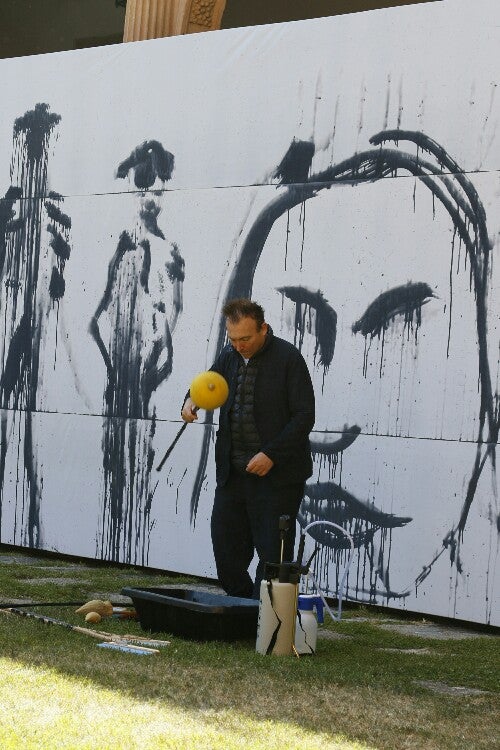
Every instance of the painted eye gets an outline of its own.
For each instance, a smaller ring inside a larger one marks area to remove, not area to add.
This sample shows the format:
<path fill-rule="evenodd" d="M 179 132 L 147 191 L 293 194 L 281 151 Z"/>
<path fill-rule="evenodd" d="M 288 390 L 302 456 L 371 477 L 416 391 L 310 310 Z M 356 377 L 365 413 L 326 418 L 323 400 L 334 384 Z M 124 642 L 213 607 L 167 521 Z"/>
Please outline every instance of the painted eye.
<path fill-rule="evenodd" d="M 332 361 L 335 349 L 337 329 L 337 313 L 326 300 L 320 290 L 313 291 L 301 286 L 287 286 L 275 289 L 283 296 L 295 303 L 295 339 L 294 344 L 301 350 L 305 332 L 314 333 L 316 341 L 314 356 L 318 360 L 320 365 L 327 371 Z"/>
<path fill-rule="evenodd" d="M 360 333 L 366 337 L 373 338 L 382 334 L 397 317 L 404 317 L 405 327 L 411 328 L 414 324 L 418 329 L 421 323 L 421 312 L 422 306 L 435 296 L 428 284 L 421 282 L 415 283 L 411 282 L 405 285 L 393 288 L 379 295 L 367 308 L 359 320 L 353 324 L 352 329 L 353 334 Z"/>

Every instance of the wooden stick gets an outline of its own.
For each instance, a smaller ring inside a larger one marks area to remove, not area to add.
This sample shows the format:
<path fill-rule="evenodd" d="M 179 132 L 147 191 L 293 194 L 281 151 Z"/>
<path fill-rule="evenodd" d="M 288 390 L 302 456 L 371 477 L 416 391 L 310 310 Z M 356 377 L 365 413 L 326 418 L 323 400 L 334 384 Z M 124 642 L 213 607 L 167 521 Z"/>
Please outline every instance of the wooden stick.
<path fill-rule="evenodd" d="M 24 617 L 38 620 L 47 624 L 51 624 L 58 625 L 77 632 L 102 640 L 102 636 L 95 631 L 90 629 L 78 626 L 53 618 L 43 615 L 22 610 L 12 607 L 8 608 L 1 608 L 0 612 L 7 614 L 13 614 Z"/>
<path fill-rule="evenodd" d="M 47 624 L 51 624 L 58 625 L 65 628 L 94 638 L 103 641 L 118 643 L 125 645 L 128 643 L 128 640 L 117 634 L 108 633 L 101 631 L 95 631 L 88 628 L 70 624 L 64 621 L 30 612 L 26 612 L 15 608 L 0 608 L 0 612 L 7 614 L 12 614 L 38 620 Z M 138 648 L 148 652 L 160 653 L 157 649 L 147 648 L 143 646 L 137 645 Z"/>

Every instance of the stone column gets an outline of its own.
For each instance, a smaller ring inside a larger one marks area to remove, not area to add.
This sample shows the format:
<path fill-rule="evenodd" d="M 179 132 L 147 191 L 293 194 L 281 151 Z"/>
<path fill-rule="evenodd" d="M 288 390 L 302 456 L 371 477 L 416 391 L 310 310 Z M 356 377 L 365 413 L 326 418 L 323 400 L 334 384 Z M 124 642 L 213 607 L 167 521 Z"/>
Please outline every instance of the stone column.
<path fill-rule="evenodd" d="M 219 29 L 227 0 L 127 0 L 124 34 L 124 42 L 135 41 Z"/>

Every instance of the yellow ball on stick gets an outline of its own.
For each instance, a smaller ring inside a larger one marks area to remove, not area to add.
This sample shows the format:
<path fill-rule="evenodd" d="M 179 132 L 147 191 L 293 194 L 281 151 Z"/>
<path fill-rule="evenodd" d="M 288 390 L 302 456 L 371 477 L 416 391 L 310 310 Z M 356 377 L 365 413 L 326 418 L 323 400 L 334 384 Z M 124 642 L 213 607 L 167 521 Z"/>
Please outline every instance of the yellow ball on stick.
<path fill-rule="evenodd" d="M 190 397 L 197 407 L 210 411 L 220 407 L 224 404 L 227 399 L 229 392 L 228 384 L 224 377 L 215 371 L 209 370 L 197 375 L 193 380 L 190 386 Z"/>
<path fill-rule="evenodd" d="M 193 380 L 190 387 L 190 397 L 197 408 L 202 408 L 209 411 L 213 410 L 223 405 L 227 399 L 229 392 L 229 388 L 226 380 L 221 375 L 214 371 L 209 370 L 198 374 Z M 161 461 L 157 467 L 157 471 L 160 471 L 173 450 L 176 444 L 189 422 L 185 421 Z"/>

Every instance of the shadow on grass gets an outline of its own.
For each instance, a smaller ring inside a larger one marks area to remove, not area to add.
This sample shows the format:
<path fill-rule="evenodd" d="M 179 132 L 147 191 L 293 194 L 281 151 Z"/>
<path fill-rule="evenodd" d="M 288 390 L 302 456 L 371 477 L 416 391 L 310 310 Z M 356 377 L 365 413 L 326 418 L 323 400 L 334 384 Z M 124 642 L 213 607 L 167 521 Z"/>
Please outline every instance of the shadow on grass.
<path fill-rule="evenodd" d="M 465 697 L 433 695 L 416 681 L 437 681 L 491 691 L 498 689 L 498 641 L 494 638 L 478 638 L 468 641 L 434 641 L 381 630 L 374 622 L 345 622 L 327 627 L 352 637 L 340 640 L 320 639 L 316 657 L 263 657 L 255 653 L 253 640 L 230 643 L 189 641 L 171 636 L 171 644 L 157 655 L 144 657 L 99 649 L 94 640 L 60 627 L 9 615 L 0 615 L 0 654 L 26 666 L 54 671 L 63 676 L 115 692 L 134 701 L 154 702 L 195 713 L 232 711 L 255 722 L 282 722 L 331 737 L 342 735 L 352 742 L 364 742 L 378 748 L 418 747 L 451 750 L 465 747 L 494 748 L 497 729 L 495 718 L 499 698 L 494 693 Z M 90 583 L 56 587 L 57 600 L 85 599 L 89 592 L 98 589 L 119 592 L 123 586 L 166 584 L 173 580 L 131 569 L 81 566 L 79 573 L 84 581 L 92 573 Z M 144 634 L 138 623 L 104 619 L 98 629 L 121 633 Z M 23 589 L 23 580 L 37 578 L 31 565 L 22 565 L 1 595 Z M 43 614 L 80 625 L 85 623 L 69 608 L 40 608 Z M 418 649 L 424 645 L 431 652 L 425 655 L 388 652 L 382 649 Z M 53 599 L 54 589 L 42 586 L 28 589 L 48 600 L 48 593 Z M 73 568 L 67 575 L 76 576 Z M 51 572 L 48 564 L 43 573 Z"/>

